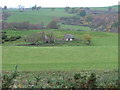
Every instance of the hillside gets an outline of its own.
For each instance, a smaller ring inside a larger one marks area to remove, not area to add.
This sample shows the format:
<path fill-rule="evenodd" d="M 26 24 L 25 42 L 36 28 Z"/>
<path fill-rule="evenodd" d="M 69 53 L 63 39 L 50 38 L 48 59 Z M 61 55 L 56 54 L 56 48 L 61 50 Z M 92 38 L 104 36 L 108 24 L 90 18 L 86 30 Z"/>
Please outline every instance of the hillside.
<path fill-rule="evenodd" d="M 43 8 L 38 11 L 26 10 L 23 12 L 18 12 L 20 11 L 15 9 L 11 10 L 8 10 L 9 13 L 11 13 L 11 16 L 7 18 L 8 19 L 4 21 L 9 22 L 25 22 L 27 21 L 31 23 L 36 24 L 44 23 L 46 25 L 53 19 L 63 17 L 77 16 L 74 14 L 69 14 L 64 11 L 64 8 L 55 8 L 54 12 L 53 10 L 52 12 L 50 8 Z M 90 7 L 91 10 L 103 10 L 107 11 L 109 7 Z M 117 11 L 118 9 L 118 5 L 113 5 L 115 6 L 109 6 L 112 7 L 113 10 Z"/>
<path fill-rule="evenodd" d="M 8 13 L 9 12 L 12 14 L 6 21 L 7 22 L 23 22 L 27 21 L 34 24 L 39 24 L 43 22 L 45 25 L 49 23 L 51 20 L 59 17 L 74 16 L 74 15 L 66 13 L 64 10 L 65 9 L 54 9 L 56 10 L 52 12 L 51 9 L 46 9 L 44 8 L 38 11 L 26 10 L 24 12 L 20 12 L 17 10 L 10 10 L 10 12 L 8 9 Z"/>

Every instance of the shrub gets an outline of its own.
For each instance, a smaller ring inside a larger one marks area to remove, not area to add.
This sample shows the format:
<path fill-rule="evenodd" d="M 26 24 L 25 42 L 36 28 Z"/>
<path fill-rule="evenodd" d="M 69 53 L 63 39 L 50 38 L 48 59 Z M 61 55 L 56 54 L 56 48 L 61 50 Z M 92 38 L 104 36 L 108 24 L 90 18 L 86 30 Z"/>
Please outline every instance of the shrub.
<path fill-rule="evenodd" d="M 82 17 L 86 16 L 86 11 L 84 10 L 80 10 L 79 13 L 80 16 Z"/>
<path fill-rule="evenodd" d="M 14 86 L 14 78 L 15 80 L 18 75 L 17 68 L 17 64 L 15 67 L 14 73 L 13 71 L 11 74 L 3 74 L 2 79 L 2 88 L 10 88 L 13 84 Z"/>
<path fill-rule="evenodd" d="M 81 78 L 81 75 L 79 74 L 75 74 L 74 77 L 75 81 L 76 80 Z"/>
<path fill-rule="evenodd" d="M 44 29 L 44 23 L 36 24 L 31 24 L 28 22 L 15 23 L 14 21 L 14 23 L 10 23 L 2 22 L 2 29 L 7 29 L 20 30 L 27 30 L 40 29 Z"/>
<path fill-rule="evenodd" d="M 58 25 L 58 21 L 56 20 L 54 20 L 50 22 L 47 26 L 47 28 L 57 29 L 61 26 Z"/>
<path fill-rule="evenodd" d="M 4 32 L 2 32 L 2 39 L 6 39 L 7 37 L 6 33 Z"/>
<path fill-rule="evenodd" d="M 10 41 L 14 41 L 17 40 L 15 36 L 13 37 L 12 35 L 9 39 Z"/>
<path fill-rule="evenodd" d="M 89 88 L 96 88 L 97 86 L 96 78 L 97 80 L 96 75 L 95 73 L 91 73 L 91 74 L 88 79 L 87 83 Z"/>
<path fill-rule="evenodd" d="M 89 34 L 84 34 L 83 37 L 84 39 L 86 44 L 88 45 L 92 44 L 91 43 L 92 36 Z"/>
<path fill-rule="evenodd" d="M 32 44 L 38 44 L 42 42 L 43 43 L 53 43 L 55 41 L 55 37 L 53 33 L 51 32 L 46 32 L 42 31 L 44 32 L 35 33 L 29 36 L 24 39 L 26 42 L 30 42 Z"/>

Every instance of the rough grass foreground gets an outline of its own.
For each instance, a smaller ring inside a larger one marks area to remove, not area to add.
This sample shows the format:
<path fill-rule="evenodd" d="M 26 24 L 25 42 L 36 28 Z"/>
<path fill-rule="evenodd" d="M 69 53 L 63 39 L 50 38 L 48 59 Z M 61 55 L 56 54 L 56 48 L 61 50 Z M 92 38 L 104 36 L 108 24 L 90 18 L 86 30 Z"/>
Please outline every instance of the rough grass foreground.
<path fill-rule="evenodd" d="M 12 72 L 3 72 L 3 76 L 2 80 L 3 84 L 2 83 L 3 88 L 71 88 L 71 90 L 75 88 L 113 88 L 118 88 L 118 71 L 116 70 L 106 70 L 102 71 L 76 71 L 71 72 L 61 71 L 50 71 L 30 72 L 29 71 L 25 72 L 16 72 L 18 71 Z"/>

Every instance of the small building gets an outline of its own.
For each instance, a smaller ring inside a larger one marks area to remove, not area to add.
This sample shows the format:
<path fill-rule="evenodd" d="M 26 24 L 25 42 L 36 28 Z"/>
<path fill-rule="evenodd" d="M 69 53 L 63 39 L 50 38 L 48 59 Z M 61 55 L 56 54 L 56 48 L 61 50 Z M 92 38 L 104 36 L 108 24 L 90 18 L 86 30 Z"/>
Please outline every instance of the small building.
<path fill-rule="evenodd" d="M 70 34 L 65 34 L 64 36 L 64 40 L 69 41 L 73 41 L 74 37 L 74 35 Z"/>

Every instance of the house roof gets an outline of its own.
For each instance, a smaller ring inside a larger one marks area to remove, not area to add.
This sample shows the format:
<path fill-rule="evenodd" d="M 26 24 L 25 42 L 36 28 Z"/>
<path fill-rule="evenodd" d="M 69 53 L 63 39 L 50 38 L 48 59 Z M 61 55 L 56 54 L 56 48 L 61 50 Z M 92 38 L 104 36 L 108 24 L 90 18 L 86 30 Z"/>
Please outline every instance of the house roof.
<path fill-rule="evenodd" d="M 65 34 L 64 37 L 65 39 L 74 38 L 74 35 L 70 34 Z"/>

